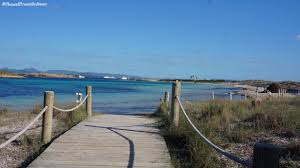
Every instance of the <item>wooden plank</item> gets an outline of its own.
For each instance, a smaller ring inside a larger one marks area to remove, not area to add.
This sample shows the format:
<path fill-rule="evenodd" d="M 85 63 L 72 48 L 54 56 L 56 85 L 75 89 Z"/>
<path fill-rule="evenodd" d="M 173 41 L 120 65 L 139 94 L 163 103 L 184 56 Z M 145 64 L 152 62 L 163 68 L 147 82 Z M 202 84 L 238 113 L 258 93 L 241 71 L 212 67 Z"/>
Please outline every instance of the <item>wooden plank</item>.
<path fill-rule="evenodd" d="M 171 164 L 169 153 L 164 140 L 159 133 L 159 131 L 156 127 L 156 121 L 150 118 L 141 116 L 115 115 L 102 115 L 92 117 L 80 123 L 58 138 L 35 160 L 28 167 L 53 167 L 57 168 L 62 167 L 112 167 L 125 167 L 129 168 L 136 167 L 151 167 L 155 168 L 162 167 L 172 167 Z"/>

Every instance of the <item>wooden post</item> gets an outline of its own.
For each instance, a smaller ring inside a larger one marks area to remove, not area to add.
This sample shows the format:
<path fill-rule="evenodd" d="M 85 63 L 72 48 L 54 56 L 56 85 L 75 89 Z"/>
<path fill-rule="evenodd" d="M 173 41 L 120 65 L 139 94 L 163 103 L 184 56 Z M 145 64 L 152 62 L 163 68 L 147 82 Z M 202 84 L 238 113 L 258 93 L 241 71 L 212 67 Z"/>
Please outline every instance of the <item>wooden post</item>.
<path fill-rule="evenodd" d="M 166 91 L 164 94 L 164 102 L 167 103 L 169 102 L 169 92 Z"/>
<path fill-rule="evenodd" d="M 177 79 L 176 82 L 172 84 L 172 95 L 171 112 L 171 116 L 172 122 L 176 128 L 177 126 L 178 128 L 179 120 L 179 111 L 180 109 L 178 101 L 176 97 L 178 96 L 179 98 L 180 94 L 180 83 Z"/>
<path fill-rule="evenodd" d="M 281 96 L 280 89 L 279 87 L 278 92 L 279 96 Z"/>
<path fill-rule="evenodd" d="M 247 92 L 245 90 L 244 95 L 244 99 L 247 100 Z"/>
<path fill-rule="evenodd" d="M 270 144 L 266 144 L 258 143 L 254 145 L 253 165 L 253 168 L 264 168 L 268 167 L 273 168 L 279 168 L 279 160 L 280 148 L 277 146 Z"/>
<path fill-rule="evenodd" d="M 287 90 L 286 88 L 284 93 L 286 96 Z"/>
<path fill-rule="evenodd" d="M 91 117 L 92 113 L 92 87 L 90 86 L 86 86 L 86 95 L 88 96 L 86 102 L 86 108 L 87 116 L 90 117 Z"/>
<path fill-rule="evenodd" d="M 230 94 L 230 100 L 232 100 L 233 99 L 232 94 L 231 90 L 229 94 Z"/>
<path fill-rule="evenodd" d="M 213 90 L 212 92 L 212 100 L 216 99 L 215 98 L 215 94 Z"/>
<path fill-rule="evenodd" d="M 256 100 L 258 100 L 258 90 L 256 90 Z"/>
<path fill-rule="evenodd" d="M 165 91 L 164 96 L 164 102 L 166 105 L 168 109 L 169 103 L 169 92 Z"/>
<path fill-rule="evenodd" d="M 50 142 L 51 141 L 52 127 L 53 110 L 54 96 L 54 92 L 50 91 L 45 91 L 44 94 L 44 107 L 47 106 L 49 106 L 43 115 L 42 128 L 42 142 L 45 144 Z"/>

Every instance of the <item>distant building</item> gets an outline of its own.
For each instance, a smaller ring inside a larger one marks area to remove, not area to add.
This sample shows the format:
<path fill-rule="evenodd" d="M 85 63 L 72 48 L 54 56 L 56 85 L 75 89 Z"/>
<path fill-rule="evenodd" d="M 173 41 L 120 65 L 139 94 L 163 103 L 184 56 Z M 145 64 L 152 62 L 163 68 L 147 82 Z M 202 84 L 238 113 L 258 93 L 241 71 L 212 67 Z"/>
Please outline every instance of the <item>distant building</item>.
<path fill-rule="evenodd" d="M 107 79 L 116 79 L 116 77 L 112 76 L 105 76 L 102 78 Z"/>

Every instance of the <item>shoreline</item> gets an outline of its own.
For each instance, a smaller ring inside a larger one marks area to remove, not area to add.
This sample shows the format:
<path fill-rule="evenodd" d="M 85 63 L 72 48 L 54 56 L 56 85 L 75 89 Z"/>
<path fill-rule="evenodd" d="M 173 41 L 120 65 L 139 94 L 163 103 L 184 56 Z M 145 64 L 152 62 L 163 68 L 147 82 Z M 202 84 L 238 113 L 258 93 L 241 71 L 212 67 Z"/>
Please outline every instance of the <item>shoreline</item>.
<path fill-rule="evenodd" d="M 264 99 L 275 97 L 295 97 L 297 95 L 289 93 L 285 93 L 284 95 L 280 95 L 277 93 L 273 93 L 269 92 L 265 93 L 265 91 L 266 87 L 253 86 L 245 84 L 235 83 L 225 82 L 227 83 L 222 83 L 226 86 L 230 86 L 238 88 L 242 89 L 240 90 L 242 91 L 237 91 L 234 93 L 243 96 L 247 95 L 247 98 L 260 100 L 260 101 Z"/>

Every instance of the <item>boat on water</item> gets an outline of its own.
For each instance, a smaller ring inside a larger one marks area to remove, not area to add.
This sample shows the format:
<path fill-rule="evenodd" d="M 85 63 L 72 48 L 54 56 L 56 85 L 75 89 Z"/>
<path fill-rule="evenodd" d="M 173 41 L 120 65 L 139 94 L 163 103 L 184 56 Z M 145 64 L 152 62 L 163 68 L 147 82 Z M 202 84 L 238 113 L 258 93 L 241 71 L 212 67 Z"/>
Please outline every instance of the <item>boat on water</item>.
<path fill-rule="evenodd" d="M 79 80 L 80 79 L 84 79 L 86 77 L 82 75 L 78 75 Z"/>
<path fill-rule="evenodd" d="M 121 76 L 121 80 L 128 80 L 128 77 L 123 76 L 122 78 Z"/>

